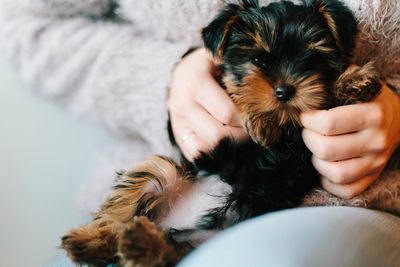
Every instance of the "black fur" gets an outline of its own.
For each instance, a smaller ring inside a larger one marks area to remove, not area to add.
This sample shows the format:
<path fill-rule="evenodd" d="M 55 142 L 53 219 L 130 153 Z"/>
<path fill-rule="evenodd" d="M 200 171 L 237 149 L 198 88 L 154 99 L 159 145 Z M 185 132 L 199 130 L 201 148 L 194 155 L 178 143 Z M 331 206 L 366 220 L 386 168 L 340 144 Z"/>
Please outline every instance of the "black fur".
<path fill-rule="evenodd" d="M 115 255 L 121 256 L 121 264 L 134 265 L 169 266 L 177 262 L 193 248 L 220 230 L 246 219 L 269 212 L 298 206 L 308 192 L 319 185 L 319 176 L 311 162 L 311 154 L 302 140 L 299 113 L 314 109 L 325 109 L 338 105 L 370 101 L 379 93 L 380 86 L 376 72 L 370 63 L 347 71 L 356 33 L 356 22 L 350 11 L 339 0 L 304 0 L 300 6 L 286 1 L 276 2 L 261 8 L 256 0 L 243 0 L 240 4 L 227 6 L 202 32 L 205 46 L 213 54 L 220 66 L 222 77 L 217 77 L 238 109 L 244 129 L 250 134 L 251 141 L 243 145 L 238 145 L 230 138 L 223 139 L 211 152 L 202 154 L 193 163 L 183 158 L 179 165 L 169 158 L 160 156 L 152 158 L 122 175 L 114 187 L 114 191 L 94 216 L 95 223 L 72 231 L 63 238 L 63 247 L 76 262 L 90 262 L 104 264 L 115 260 Z M 205 201 L 192 209 L 180 204 L 187 199 L 191 205 L 194 196 L 201 196 L 195 201 Z M 176 145 L 170 123 L 168 129 L 172 144 Z M 187 220 L 179 221 L 182 212 L 188 213 Z M 94 255 L 82 254 L 82 249 Z M 137 240 L 144 240 L 143 244 L 137 244 Z M 156 227 L 165 228 L 158 232 Z"/>
<path fill-rule="evenodd" d="M 323 15 L 318 10 L 319 0 L 313 1 L 303 1 L 303 5 L 296 5 L 291 2 L 285 1 L 273 3 L 265 7 L 257 8 L 242 9 L 237 5 L 232 4 L 227 6 L 202 32 L 205 45 L 216 57 L 223 35 L 224 25 L 236 15 L 238 21 L 230 27 L 229 39 L 223 48 L 221 68 L 235 76 L 239 82 L 246 74 L 244 64 L 258 60 L 258 65 L 272 84 L 284 75 L 288 71 L 290 75 L 299 78 L 317 73 L 322 74 L 329 87 L 345 69 L 348 65 L 349 54 L 354 46 L 354 38 L 357 32 L 356 22 L 352 14 L 341 2 L 334 0 L 326 0 L 327 10 L 334 20 L 339 33 L 340 42 L 336 40 L 332 34 Z M 250 45 L 254 42 L 251 38 L 245 38 L 244 32 L 259 32 L 263 40 L 271 49 L 267 54 L 264 50 L 244 51 L 239 46 Z M 307 49 L 308 44 L 313 41 L 318 41 L 324 39 L 328 40 L 329 46 L 334 49 L 335 53 L 323 53 L 319 51 Z M 260 25 L 264 26 L 261 30 Z M 341 45 L 339 48 L 337 42 Z"/>
<path fill-rule="evenodd" d="M 300 79 L 318 73 L 322 78 L 322 82 L 327 91 L 349 64 L 348 60 L 350 52 L 353 48 L 356 32 L 356 22 L 350 11 L 340 2 L 335 0 L 315 1 L 303 1 L 302 6 L 285 1 L 273 3 L 265 7 L 259 7 L 257 1 L 246 2 L 242 5 L 229 4 L 202 32 L 205 45 L 217 58 L 220 49 L 222 75 L 232 74 L 239 85 L 247 74 L 246 63 L 251 62 L 259 68 L 272 86 L 283 79 L 281 77 L 289 76 L 293 79 Z M 198 226 L 202 228 L 220 228 L 229 223 L 225 222 L 227 212 L 232 209 L 239 215 L 233 223 L 268 212 L 298 206 L 306 193 L 319 184 L 319 177 L 311 162 L 311 153 L 304 144 L 301 137 L 301 128 L 287 126 L 279 142 L 271 148 L 265 148 L 253 142 L 238 146 L 229 138 L 222 140 L 217 147 L 207 154 L 203 153 L 195 162 L 197 170 L 204 170 L 211 174 L 218 173 L 222 180 L 233 186 L 233 191 L 224 207 L 211 211 Z M 242 50 L 242 46 L 254 46 L 254 41 L 250 38 L 246 38 L 246 32 L 259 34 L 270 50 Z M 325 10 L 335 23 L 339 39 L 337 41 L 324 16 L 319 9 L 321 1 L 326 5 Z M 327 40 L 326 46 L 333 50 L 328 52 L 308 49 L 309 44 L 323 39 Z M 320 108 L 327 108 L 337 105 L 330 94 L 327 101 Z M 225 25 L 231 20 L 236 20 L 227 29 Z"/>
<path fill-rule="evenodd" d="M 225 225 L 229 225 L 268 212 L 290 208 L 298 206 L 306 193 L 319 184 L 318 174 L 312 166 L 310 159 L 311 155 L 299 136 L 293 137 L 297 141 L 287 140 L 283 141 L 273 148 L 267 149 L 252 142 L 239 146 L 235 145 L 229 138 L 223 139 L 215 149 L 210 154 L 204 154 L 199 158 L 195 160 L 195 165 L 202 170 L 207 170 L 210 174 L 215 173 L 219 174 L 222 180 L 232 186 L 233 191 L 229 197 L 225 207 L 210 212 L 206 220 L 209 224 L 203 224 L 202 227 L 213 228 L 221 228 Z M 231 208 L 238 216 L 234 222 L 225 223 L 226 213 Z"/>

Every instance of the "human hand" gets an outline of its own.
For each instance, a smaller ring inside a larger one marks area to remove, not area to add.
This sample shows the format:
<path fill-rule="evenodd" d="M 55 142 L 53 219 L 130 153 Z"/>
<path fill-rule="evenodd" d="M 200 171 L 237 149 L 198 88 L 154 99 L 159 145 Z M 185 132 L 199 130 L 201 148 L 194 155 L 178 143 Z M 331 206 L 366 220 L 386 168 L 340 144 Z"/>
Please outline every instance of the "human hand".
<path fill-rule="evenodd" d="M 300 118 L 304 128 L 302 133 L 304 142 L 313 154 L 312 162 L 317 171 L 321 174 L 321 181 L 323 188 L 337 196 L 348 199 L 360 194 L 373 182 L 377 179 L 400 141 L 400 98 L 383 83 L 382 91 L 372 102 L 337 107 L 329 110 L 318 110 L 302 113 Z"/>
<path fill-rule="evenodd" d="M 172 129 L 176 141 L 184 155 L 188 160 L 192 160 L 199 156 L 201 152 L 207 152 L 216 146 L 221 139 L 230 136 L 239 144 L 247 141 L 249 137 L 242 128 L 238 112 L 234 104 L 228 95 L 218 83 L 215 78 L 219 75 L 218 69 L 210 53 L 203 48 L 200 48 L 187 55 L 177 65 L 173 72 L 170 88 L 168 104 Z"/>

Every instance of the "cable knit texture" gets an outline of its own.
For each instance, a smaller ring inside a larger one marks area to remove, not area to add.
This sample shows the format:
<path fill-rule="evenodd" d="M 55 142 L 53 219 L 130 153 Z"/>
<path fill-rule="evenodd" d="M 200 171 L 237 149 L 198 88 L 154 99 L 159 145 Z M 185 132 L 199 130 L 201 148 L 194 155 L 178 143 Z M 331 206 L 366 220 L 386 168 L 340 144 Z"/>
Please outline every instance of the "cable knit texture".
<path fill-rule="evenodd" d="M 105 186 L 95 189 L 85 190 L 85 209 L 94 209 L 107 191 L 113 176 L 109 174 L 115 169 L 126 168 L 126 162 L 140 160 L 143 156 L 153 153 L 172 155 L 176 153 L 169 143 L 166 129 L 167 113 L 166 99 L 172 68 L 188 48 L 202 45 L 200 29 L 209 23 L 221 7 L 230 2 L 237 2 L 237 0 L 171 0 L 167 1 L 153 0 L 122 0 L 114 2 L 110 0 L 0 0 L 5 21 L 5 48 L 7 56 L 14 62 L 25 84 L 36 93 L 55 100 L 81 115 L 92 118 L 114 132 L 119 141 L 114 144 L 115 153 L 110 151 L 109 155 L 117 155 L 114 160 L 108 157 L 109 165 L 102 161 L 102 170 L 108 168 L 107 177 L 99 178 Z M 383 80 L 400 90 L 400 1 L 384 0 L 343 0 L 351 8 L 359 22 L 360 34 L 357 41 L 357 48 L 354 53 L 354 63 L 361 64 L 373 60 Z M 122 20 L 111 20 L 109 15 L 115 6 L 119 7 L 114 11 Z M 262 5 L 268 4 L 272 0 L 261 0 Z"/>

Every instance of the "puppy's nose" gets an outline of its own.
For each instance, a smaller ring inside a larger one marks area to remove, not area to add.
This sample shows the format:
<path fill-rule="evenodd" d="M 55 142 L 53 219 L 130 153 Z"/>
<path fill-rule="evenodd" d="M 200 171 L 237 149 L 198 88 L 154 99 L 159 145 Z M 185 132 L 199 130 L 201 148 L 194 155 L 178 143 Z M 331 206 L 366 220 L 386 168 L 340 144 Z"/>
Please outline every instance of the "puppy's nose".
<path fill-rule="evenodd" d="M 278 100 L 282 102 L 286 102 L 292 98 L 295 92 L 295 88 L 293 86 L 287 85 L 279 85 L 281 86 L 277 86 L 274 90 L 274 94 Z"/>

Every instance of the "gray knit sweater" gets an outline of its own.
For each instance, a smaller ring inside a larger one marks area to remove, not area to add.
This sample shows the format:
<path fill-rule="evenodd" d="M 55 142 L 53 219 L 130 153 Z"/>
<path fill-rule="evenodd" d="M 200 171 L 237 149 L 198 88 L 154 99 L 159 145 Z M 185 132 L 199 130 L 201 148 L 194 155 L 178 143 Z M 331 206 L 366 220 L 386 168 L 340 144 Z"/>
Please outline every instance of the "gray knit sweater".
<path fill-rule="evenodd" d="M 187 49 L 193 46 L 201 46 L 200 29 L 206 25 L 226 2 L 236 2 L 224 0 L 122 0 L 114 2 L 110 0 L 0 0 L 5 21 L 5 48 L 7 56 L 15 63 L 25 84 L 38 94 L 57 100 L 68 108 L 100 123 L 115 133 L 117 140 L 111 153 L 98 173 L 103 173 L 104 179 L 87 192 L 86 206 L 90 209 L 97 205 L 112 180 L 114 169 L 127 168 L 126 164 L 130 164 L 146 155 L 154 153 L 169 155 L 175 154 L 168 140 L 166 127 L 167 115 L 166 96 L 172 68 Z M 400 91 L 400 1 L 386 0 L 343 0 L 353 11 L 359 22 L 361 32 L 354 55 L 354 63 L 359 64 L 374 60 L 382 79 Z M 266 4 L 272 0 L 260 1 Z M 110 18 L 118 16 L 118 20 Z"/>

